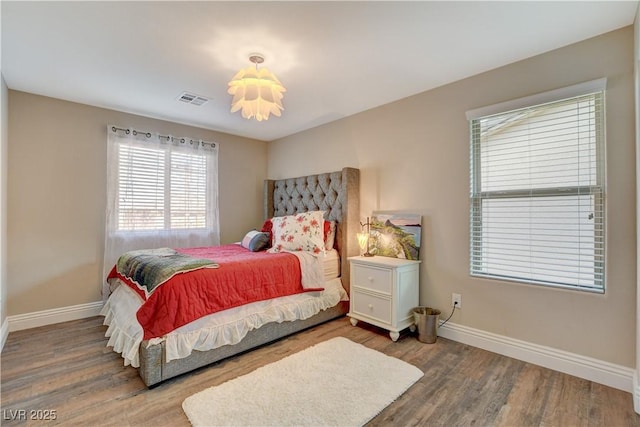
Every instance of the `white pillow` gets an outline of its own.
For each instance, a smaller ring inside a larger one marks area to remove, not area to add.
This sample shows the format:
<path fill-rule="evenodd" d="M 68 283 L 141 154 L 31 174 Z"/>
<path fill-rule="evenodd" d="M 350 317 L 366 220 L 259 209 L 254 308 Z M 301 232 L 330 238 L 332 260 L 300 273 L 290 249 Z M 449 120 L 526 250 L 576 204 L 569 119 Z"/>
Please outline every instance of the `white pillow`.
<path fill-rule="evenodd" d="M 273 245 L 269 252 L 295 251 L 309 251 L 315 253 L 324 253 L 324 211 L 311 211 L 292 215 L 272 218 L 272 225 Z"/>

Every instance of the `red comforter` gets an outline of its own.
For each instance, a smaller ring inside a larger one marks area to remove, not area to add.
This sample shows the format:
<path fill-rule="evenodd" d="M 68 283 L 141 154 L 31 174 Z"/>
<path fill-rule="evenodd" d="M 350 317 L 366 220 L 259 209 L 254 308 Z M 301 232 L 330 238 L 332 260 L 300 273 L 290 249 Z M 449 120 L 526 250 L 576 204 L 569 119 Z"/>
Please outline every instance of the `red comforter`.
<path fill-rule="evenodd" d="M 150 294 L 137 313 L 137 318 L 144 331 L 144 339 L 160 337 L 177 328 L 208 314 L 254 302 L 304 292 L 301 282 L 301 272 L 298 257 L 288 253 L 251 252 L 237 244 L 230 244 L 213 247 L 175 249 L 179 252 L 196 257 L 211 259 L 220 265 L 218 269 L 205 268 L 175 275 Z M 144 294 L 132 281 L 117 272 L 114 267 L 109 276 L 119 278 L 145 299 Z"/>

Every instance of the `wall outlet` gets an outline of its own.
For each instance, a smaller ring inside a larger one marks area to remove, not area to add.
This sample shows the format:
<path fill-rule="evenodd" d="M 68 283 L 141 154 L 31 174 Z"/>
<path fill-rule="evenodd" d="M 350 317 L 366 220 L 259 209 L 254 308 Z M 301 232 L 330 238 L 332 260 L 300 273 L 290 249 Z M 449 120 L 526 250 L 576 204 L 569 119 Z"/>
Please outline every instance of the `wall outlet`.
<path fill-rule="evenodd" d="M 454 308 L 461 309 L 461 294 L 452 293 L 452 297 L 451 301 L 453 307 L 454 306 L 456 307 Z"/>

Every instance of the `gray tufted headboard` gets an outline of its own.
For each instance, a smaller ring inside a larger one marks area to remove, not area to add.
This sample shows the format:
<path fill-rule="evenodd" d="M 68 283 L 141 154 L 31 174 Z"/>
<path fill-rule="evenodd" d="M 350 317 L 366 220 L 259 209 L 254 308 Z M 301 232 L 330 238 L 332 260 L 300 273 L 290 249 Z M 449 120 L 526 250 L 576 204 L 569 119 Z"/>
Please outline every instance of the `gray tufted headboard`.
<path fill-rule="evenodd" d="M 264 187 L 264 219 L 276 216 L 290 215 L 296 213 L 317 210 L 326 210 L 325 219 L 337 221 L 336 247 L 340 254 L 341 264 L 341 277 L 344 288 L 349 292 L 349 279 L 350 273 L 347 258 L 351 256 L 358 256 L 359 250 L 355 234 L 360 230 L 359 217 L 359 170 L 354 168 L 345 168 L 340 171 L 279 180 L 265 180 Z"/>

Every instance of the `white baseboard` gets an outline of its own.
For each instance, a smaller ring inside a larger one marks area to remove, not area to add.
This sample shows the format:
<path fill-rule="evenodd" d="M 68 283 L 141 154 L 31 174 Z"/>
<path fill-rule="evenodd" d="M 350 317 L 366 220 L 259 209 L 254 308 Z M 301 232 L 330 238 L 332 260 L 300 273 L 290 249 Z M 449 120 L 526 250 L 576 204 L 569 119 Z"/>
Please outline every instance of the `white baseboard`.
<path fill-rule="evenodd" d="M 5 320 L 0 327 L 0 351 L 1 353 L 5 343 L 8 336 L 9 330 L 9 322 L 8 318 L 5 318 Z"/>
<path fill-rule="evenodd" d="M 640 399 L 640 389 L 634 385 L 636 373 L 634 369 L 549 347 L 539 345 L 495 334 L 456 324 L 449 323 L 437 329 L 439 336 L 520 360 L 609 386 L 614 388 L 633 393 L 635 401 Z"/>
<path fill-rule="evenodd" d="M 41 311 L 12 316 L 8 316 L 9 332 L 17 331 L 27 329 L 90 317 L 99 315 L 103 305 L 102 301 L 83 304 Z"/>
<path fill-rule="evenodd" d="M 640 379 L 639 377 L 640 373 L 637 368 L 634 376 L 633 387 L 633 391 L 632 396 L 633 394 L 634 411 L 639 414 L 640 414 Z"/>
<path fill-rule="evenodd" d="M 448 323 L 437 330 L 439 336 L 486 350 L 555 370 L 632 393 L 635 411 L 640 413 L 640 380 L 637 373 L 634 369 L 549 347 L 543 346 L 452 323 Z M 0 352 L 3 347 L 9 332 L 37 327 L 95 316 L 99 315 L 103 301 L 84 304 L 11 316 L 10 315 L 0 327 Z"/>

